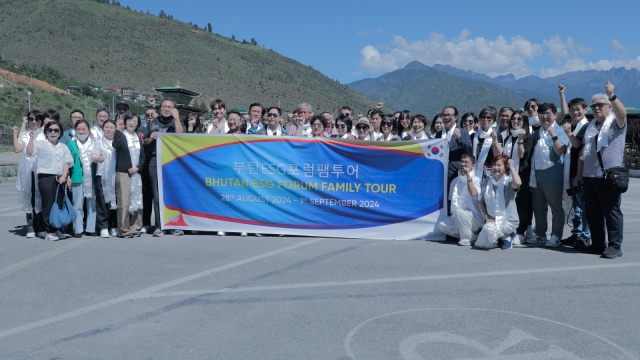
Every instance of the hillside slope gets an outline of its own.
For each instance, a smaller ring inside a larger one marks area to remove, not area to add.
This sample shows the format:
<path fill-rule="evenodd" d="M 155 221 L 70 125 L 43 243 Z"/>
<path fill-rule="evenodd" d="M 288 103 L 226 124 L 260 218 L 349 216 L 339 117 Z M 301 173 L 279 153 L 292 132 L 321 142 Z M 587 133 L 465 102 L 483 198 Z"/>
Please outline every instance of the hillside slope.
<path fill-rule="evenodd" d="M 336 111 L 340 105 L 350 105 L 360 112 L 375 106 L 374 102 L 323 75 L 318 71 L 262 47 L 248 44 L 242 44 L 177 21 L 144 14 L 113 5 L 99 3 L 93 0 L 5 0 L 0 3 L 0 50 L 3 59 L 35 65 L 49 65 L 78 80 L 103 85 L 129 86 L 141 91 L 152 91 L 153 87 L 172 85 L 179 81 L 182 87 L 202 93 L 197 103 L 219 97 L 227 102 L 228 107 L 247 107 L 251 102 L 258 101 L 268 105 L 277 105 L 279 100 L 283 109 L 291 109 L 301 101 L 307 101 L 319 111 Z"/>

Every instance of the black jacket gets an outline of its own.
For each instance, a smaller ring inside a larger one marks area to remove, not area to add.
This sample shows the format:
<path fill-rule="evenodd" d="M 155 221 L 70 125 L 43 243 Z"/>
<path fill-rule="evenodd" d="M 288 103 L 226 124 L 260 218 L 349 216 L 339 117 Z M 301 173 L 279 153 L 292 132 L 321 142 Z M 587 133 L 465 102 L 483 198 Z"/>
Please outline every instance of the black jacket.
<path fill-rule="evenodd" d="M 133 167 L 129 150 L 126 136 L 120 131 L 116 129 L 113 140 L 112 145 L 116 152 L 116 172 L 123 173 L 128 173 L 128 169 Z M 138 169 L 141 169 L 144 163 L 145 159 L 145 155 L 144 148 L 139 136 L 135 136 L 140 145 L 140 153 L 138 165 Z"/>

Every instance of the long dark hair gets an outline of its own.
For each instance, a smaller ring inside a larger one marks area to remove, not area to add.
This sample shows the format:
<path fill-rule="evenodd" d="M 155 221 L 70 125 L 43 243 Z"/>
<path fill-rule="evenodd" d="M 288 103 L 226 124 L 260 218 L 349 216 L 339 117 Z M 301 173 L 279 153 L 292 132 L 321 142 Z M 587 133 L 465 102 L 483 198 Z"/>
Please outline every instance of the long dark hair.
<path fill-rule="evenodd" d="M 200 115 L 197 113 L 192 112 L 187 116 L 185 120 L 184 131 L 186 133 L 199 133 L 201 132 L 201 128 Z M 195 116 L 195 125 L 193 131 L 189 132 L 188 127 L 189 119 L 193 116 Z"/>

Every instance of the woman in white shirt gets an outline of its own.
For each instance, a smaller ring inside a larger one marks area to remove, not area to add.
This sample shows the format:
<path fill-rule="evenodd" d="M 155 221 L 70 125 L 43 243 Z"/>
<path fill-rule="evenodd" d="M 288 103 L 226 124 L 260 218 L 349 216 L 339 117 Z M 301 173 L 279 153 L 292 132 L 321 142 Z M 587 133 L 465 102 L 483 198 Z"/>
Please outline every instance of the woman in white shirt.
<path fill-rule="evenodd" d="M 489 249 L 497 247 L 498 240 L 502 240 L 503 244 L 502 249 L 507 250 L 512 248 L 512 239 L 511 235 L 516 229 L 519 223 L 517 208 L 515 201 L 516 193 L 522 184 L 513 160 L 505 155 L 499 154 L 493 158 L 491 168 L 491 176 L 484 181 L 481 188 L 481 192 L 479 196 L 479 208 L 484 218 L 485 222 L 474 246 L 478 248 Z"/>
<path fill-rule="evenodd" d="M 111 236 L 118 236 L 117 227 L 116 202 L 115 185 L 116 174 L 115 167 L 116 163 L 115 154 L 112 143 L 116 129 L 116 125 L 113 121 L 107 120 L 102 125 L 101 132 L 103 135 L 100 139 L 96 140 L 92 153 L 92 160 L 97 163 L 96 180 L 96 208 L 97 212 L 96 223 L 96 229 L 100 229 L 100 236 L 104 238 L 110 237 L 109 229 L 111 229 Z"/>
<path fill-rule="evenodd" d="M 31 110 L 23 120 L 21 128 L 13 127 L 13 141 L 14 151 L 21 154 L 18 169 L 16 186 L 22 195 L 21 200 L 21 209 L 26 212 L 27 228 L 27 238 L 32 238 L 36 236 L 36 227 L 37 223 L 34 224 L 35 214 L 35 184 L 33 172 L 35 157 L 30 157 L 26 155 L 27 145 L 29 141 L 31 131 L 35 131 L 40 128 L 44 119 L 44 115 L 39 110 Z M 28 125 L 31 129 L 26 129 Z"/>
<path fill-rule="evenodd" d="M 65 238 L 58 228 L 54 228 L 50 223 L 50 215 L 54 202 L 59 202 L 65 195 L 64 191 L 58 192 L 58 198 L 56 198 L 56 191 L 59 186 L 63 186 L 66 182 L 69 169 L 74 163 L 70 152 L 66 145 L 59 142 L 63 129 L 61 125 L 58 121 L 51 121 L 45 125 L 44 130 L 46 138 L 44 141 L 34 141 L 34 135 L 35 131 L 30 131 L 30 138 L 27 147 L 27 156 L 37 156 L 36 165 L 36 172 L 38 175 L 38 186 L 42 199 L 42 213 L 45 226 L 47 230 L 46 240 L 54 241 Z"/>

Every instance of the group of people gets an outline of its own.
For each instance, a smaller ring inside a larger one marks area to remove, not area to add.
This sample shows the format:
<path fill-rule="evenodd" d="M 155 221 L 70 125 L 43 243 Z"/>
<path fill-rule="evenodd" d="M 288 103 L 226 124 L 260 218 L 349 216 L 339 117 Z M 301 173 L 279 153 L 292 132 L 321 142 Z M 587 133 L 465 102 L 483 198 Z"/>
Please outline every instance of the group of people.
<path fill-rule="evenodd" d="M 72 111 L 70 118 L 71 128 L 65 132 L 56 111 L 31 111 L 24 119 L 21 129 L 14 127 L 14 150 L 22 153 L 17 186 L 22 193 L 23 210 L 27 213 L 28 237 L 39 235 L 51 240 L 62 238 L 73 231 L 73 236 L 91 235 L 133 237 L 145 232 L 158 236 L 170 233 L 181 236 L 182 230 L 164 231 L 151 227 L 152 208 L 156 227 L 160 222 L 156 141 L 159 133 L 250 134 L 272 136 L 300 136 L 372 141 L 397 141 L 445 138 L 449 149 L 447 218 L 438 224 L 440 230 L 464 246 L 510 249 L 513 245 L 538 244 L 554 247 L 564 244 L 612 258 L 621 256 L 623 218 L 620 209 L 620 195 L 605 190 L 602 177 L 603 169 L 622 165 L 627 122 L 625 108 L 614 93 L 614 86 L 607 82 L 604 93 L 593 95 L 590 105 L 581 97 L 566 102 L 563 85 L 558 86 L 561 106 L 560 113 L 553 103 L 541 103 L 536 99 L 529 99 L 522 110 L 486 106 L 476 115 L 470 111 L 460 117 L 455 106 L 447 106 L 429 122 L 424 114 L 413 114 L 407 110 L 385 115 L 380 104 L 365 115 L 355 116 L 350 106 L 343 106 L 335 119 L 329 111 L 315 116 L 311 104 L 302 103 L 284 118 L 282 109 L 252 103 L 247 114 L 227 109 L 224 100 L 216 99 L 210 103 L 213 120 L 202 123 L 199 114 L 191 113 L 181 120 L 174 100 L 164 98 L 158 108 L 153 100 L 147 105 L 144 122 L 138 114 L 130 112 L 127 102 L 119 102 L 113 121 L 105 107 L 96 111 L 96 124 L 91 127 L 80 110 Z M 79 215 L 71 229 L 54 229 L 48 221 L 51 205 L 67 190 Z M 563 240 L 564 217 L 573 212 L 572 236 Z M 552 215 L 551 236 L 547 238 L 547 214 L 550 207 Z M 590 121 L 585 117 L 590 106 L 595 118 Z M 564 122 L 565 115 L 570 115 L 571 121 Z"/>
<path fill-rule="evenodd" d="M 591 104 L 581 97 L 566 102 L 564 85 L 558 85 L 561 106 L 560 113 L 554 103 L 541 103 L 536 99 L 528 99 L 522 111 L 504 107 L 498 110 L 490 106 L 482 108 L 477 117 L 472 113 L 463 114 L 460 128 L 456 127 L 457 111 L 454 107 L 445 107 L 440 117 L 445 127 L 434 135 L 449 140 L 448 204 L 449 216 L 438 224 L 439 229 L 463 246 L 510 249 L 514 246 L 527 244 L 542 245 L 553 248 L 564 245 L 608 258 L 622 257 L 623 217 L 620 207 L 622 194 L 606 186 L 603 174 L 606 169 L 623 166 L 624 151 L 627 128 L 626 110 L 614 92 L 614 85 L 607 81 L 604 93 L 592 95 Z M 565 217 L 572 220 L 571 236 L 562 239 Z M 594 114 L 592 121 L 585 118 L 589 106 Z M 549 234 L 547 217 L 551 208 L 552 222 Z M 564 121 L 567 114 L 571 121 Z"/>

